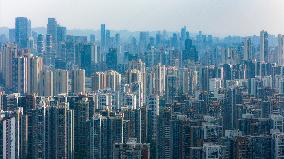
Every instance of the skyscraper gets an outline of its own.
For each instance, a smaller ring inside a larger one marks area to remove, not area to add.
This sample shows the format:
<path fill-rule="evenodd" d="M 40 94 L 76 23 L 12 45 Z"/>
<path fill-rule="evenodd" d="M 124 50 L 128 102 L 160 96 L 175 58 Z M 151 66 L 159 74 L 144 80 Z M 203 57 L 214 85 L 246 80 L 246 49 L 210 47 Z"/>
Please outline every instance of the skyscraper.
<path fill-rule="evenodd" d="M 97 72 L 93 75 L 92 80 L 92 87 L 94 91 L 101 90 L 106 88 L 106 80 L 105 73 L 103 72 Z"/>
<path fill-rule="evenodd" d="M 72 96 L 74 97 L 70 97 L 67 99 L 69 103 L 70 109 L 73 109 L 74 111 L 74 158 L 86 158 L 88 154 L 88 151 L 89 141 L 87 140 L 89 135 L 88 130 L 88 121 L 90 118 L 90 103 L 88 99 L 84 96 Z"/>
<path fill-rule="evenodd" d="M 53 88 L 54 93 L 53 93 L 54 95 L 63 94 L 68 94 L 68 71 L 66 70 L 56 69 L 58 70 L 54 70 L 53 75 L 54 81 L 53 85 L 54 83 L 54 90 Z"/>
<path fill-rule="evenodd" d="M 280 34 L 278 36 L 278 64 L 283 66 L 284 64 L 284 36 Z"/>
<path fill-rule="evenodd" d="M 157 152 L 157 151 L 158 127 L 159 108 L 159 103 L 160 101 L 159 96 L 152 95 L 154 96 L 149 96 L 147 106 L 147 140 L 148 138 L 147 143 L 150 143 L 151 147 L 150 148 L 150 154 L 151 158 L 156 158 Z"/>
<path fill-rule="evenodd" d="M 72 92 L 76 94 L 81 94 L 79 93 L 85 94 L 85 70 L 81 69 L 76 69 L 72 71 Z"/>
<path fill-rule="evenodd" d="M 21 143 L 22 145 L 21 141 L 23 141 L 23 139 L 21 135 L 21 129 L 25 129 L 21 126 L 23 111 L 22 109 L 18 109 L 14 111 L 15 112 L 9 111 L 4 113 L 4 112 L 1 113 L 0 122 L 0 143 L 1 147 L 0 152 L 0 157 L 4 159 L 13 158 L 19 158 L 23 157 Z"/>
<path fill-rule="evenodd" d="M 44 60 L 44 64 L 47 65 L 51 65 L 53 60 L 54 60 L 53 44 L 52 37 L 50 34 L 47 34 L 46 37 L 46 44 L 45 46 L 46 50 L 45 48 Z"/>
<path fill-rule="evenodd" d="M 90 75 L 92 72 L 92 55 L 93 55 L 95 50 L 95 46 L 92 44 L 84 44 L 82 47 L 82 48 L 78 54 L 80 54 L 77 56 L 81 59 L 78 59 L 80 67 L 81 68 L 85 70 L 87 75 Z"/>
<path fill-rule="evenodd" d="M 244 60 L 251 60 L 252 54 L 252 45 L 251 38 L 246 38 L 244 42 Z"/>
<path fill-rule="evenodd" d="M 67 31 L 66 27 L 58 26 L 57 27 L 57 39 L 56 58 L 64 58 L 62 59 L 66 58 L 66 43 L 65 45 Z"/>
<path fill-rule="evenodd" d="M 17 56 L 17 50 L 18 50 L 16 45 L 12 44 L 4 44 L 6 45 L 2 46 L 1 63 L 2 64 L 1 69 L 2 75 L 5 85 L 5 87 L 11 89 L 12 87 L 12 80 L 13 80 L 12 76 L 13 62 L 13 58 L 16 58 Z"/>
<path fill-rule="evenodd" d="M 117 49 L 113 48 L 110 48 L 108 53 L 106 55 L 106 64 L 108 69 L 116 70 L 117 68 L 117 62 L 118 58 Z"/>
<path fill-rule="evenodd" d="M 22 57 L 13 58 L 12 72 L 13 80 L 13 91 L 16 92 L 23 94 L 27 93 L 28 91 L 28 58 L 24 56 L 20 56 Z"/>
<path fill-rule="evenodd" d="M 32 145 L 32 149 L 27 150 L 33 155 L 28 157 L 29 158 L 74 158 L 74 117 L 73 110 L 70 110 L 66 103 L 58 103 L 58 101 L 47 101 L 51 103 L 44 103 L 44 101 L 40 101 L 43 102 L 37 108 L 32 110 L 31 117 L 32 121 L 31 129 L 27 130 L 35 134 L 31 140 Z"/>
<path fill-rule="evenodd" d="M 113 158 L 118 159 L 132 158 L 135 159 L 150 159 L 150 144 L 146 144 L 138 143 L 136 140 L 136 139 L 131 138 L 130 140 L 125 143 L 116 143 L 114 144 L 113 153 Z"/>
<path fill-rule="evenodd" d="M 90 43 L 95 43 L 96 41 L 96 35 L 95 34 L 91 34 L 89 38 L 91 39 L 89 39 Z"/>
<path fill-rule="evenodd" d="M 52 40 L 51 39 L 52 43 L 52 50 L 51 48 L 52 55 L 53 53 L 55 58 L 55 54 L 57 50 L 57 29 L 58 25 L 56 19 L 54 18 L 48 18 L 47 30 L 47 34 L 49 34 L 50 35 Z"/>
<path fill-rule="evenodd" d="M 103 50 L 106 45 L 106 31 L 105 24 L 101 24 L 101 46 Z"/>
<path fill-rule="evenodd" d="M 45 49 L 44 48 L 44 35 L 40 34 L 39 34 L 37 38 L 37 54 L 39 55 L 43 55 Z"/>
<path fill-rule="evenodd" d="M 53 71 L 47 68 L 43 70 L 40 75 L 39 90 L 39 95 L 42 96 L 53 96 Z"/>
<path fill-rule="evenodd" d="M 24 17 L 18 17 L 16 18 L 15 27 L 15 40 L 16 42 L 20 49 L 21 48 L 27 48 L 28 46 L 29 39 L 31 35 L 31 22 L 28 18 Z"/>
<path fill-rule="evenodd" d="M 56 29 L 57 33 L 56 37 L 57 35 L 57 43 L 58 43 L 66 41 L 67 31 L 66 27 L 61 26 L 57 26 L 57 31 Z"/>
<path fill-rule="evenodd" d="M 198 62 L 198 53 L 195 46 L 193 44 L 191 39 L 186 39 L 184 43 L 185 43 L 185 50 L 183 51 L 181 61 L 182 59 L 183 63 L 187 61 L 189 61 L 194 62 L 192 63 Z"/>
<path fill-rule="evenodd" d="M 89 131 L 90 137 L 90 156 L 89 158 L 111 159 L 113 158 L 113 154 L 114 144 L 117 143 L 122 143 L 123 141 L 123 120 L 122 116 L 118 115 L 114 115 L 108 114 L 104 116 L 99 114 L 95 114 L 95 115 L 90 121 L 90 133 Z"/>
<path fill-rule="evenodd" d="M 260 62 L 268 62 L 269 58 L 268 60 L 268 34 L 267 32 L 263 30 L 263 31 L 260 32 Z"/>
<path fill-rule="evenodd" d="M 43 69 L 43 61 L 42 57 L 34 56 L 28 59 L 29 63 L 28 68 L 29 66 L 28 75 L 28 94 L 34 94 L 32 93 L 39 94 L 39 90 L 40 76 L 41 72 Z"/>
<path fill-rule="evenodd" d="M 121 81 L 121 74 L 120 74 L 117 72 L 112 70 L 108 70 L 110 71 L 105 72 L 106 88 L 108 88 L 114 91 L 118 91 L 120 87 Z"/>
<path fill-rule="evenodd" d="M 15 42 L 15 29 L 9 29 L 9 42 Z"/>

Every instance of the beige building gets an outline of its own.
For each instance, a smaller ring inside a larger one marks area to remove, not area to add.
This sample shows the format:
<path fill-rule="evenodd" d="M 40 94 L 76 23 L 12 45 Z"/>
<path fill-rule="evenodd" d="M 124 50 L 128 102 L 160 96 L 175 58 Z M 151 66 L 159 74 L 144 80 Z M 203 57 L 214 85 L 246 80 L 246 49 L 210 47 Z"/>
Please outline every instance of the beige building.
<path fill-rule="evenodd" d="M 45 69 L 40 73 L 39 90 L 39 96 L 53 96 L 53 71 L 49 69 Z"/>
<path fill-rule="evenodd" d="M 72 89 L 73 93 L 78 94 L 83 93 L 81 94 L 85 94 L 85 70 L 81 69 L 76 69 L 72 71 Z"/>
<path fill-rule="evenodd" d="M 28 59 L 28 94 L 34 94 L 32 93 L 39 94 L 39 89 L 40 75 L 42 71 L 43 67 L 43 61 L 42 57 L 34 56 Z"/>
<path fill-rule="evenodd" d="M 54 70 L 53 75 L 54 83 L 53 81 L 54 86 L 53 93 L 54 95 L 63 94 L 68 94 L 68 72 L 67 70 L 57 69 L 58 70 Z"/>
<path fill-rule="evenodd" d="M 94 91 L 105 89 L 110 89 L 114 91 L 118 91 L 120 87 L 121 81 L 121 74 L 113 70 L 109 70 L 105 72 L 96 72 L 93 78 L 93 85 Z"/>

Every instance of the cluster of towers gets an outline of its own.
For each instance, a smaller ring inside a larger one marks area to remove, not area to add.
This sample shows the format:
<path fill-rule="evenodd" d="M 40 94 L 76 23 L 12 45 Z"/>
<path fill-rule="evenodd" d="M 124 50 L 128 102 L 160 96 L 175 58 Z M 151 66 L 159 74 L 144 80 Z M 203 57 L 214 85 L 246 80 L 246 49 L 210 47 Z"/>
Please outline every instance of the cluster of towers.
<path fill-rule="evenodd" d="M 45 33 L 32 29 L 30 19 L 23 17 L 17 17 L 14 29 L 9 29 L 9 41 L 0 41 L 0 112 L 0 158 L 82 158 L 115 159 L 119 158 L 168 159 L 174 158 L 211 159 L 220 159 L 283 158 L 284 118 L 284 52 L 283 35 L 273 36 L 264 31 L 260 31 L 260 36 L 218 38 L 211 35 L 189 33 L 185 26 L 178 32 L 159 31 L 155 32 L 135 32 L 131 34 L 107 29 L 105 24 L 101 25 L 100 32 L 94 32 L 89 37 L 69 34 L 66 27 L 59 25 L 55 18 L 49 18 Z"/>

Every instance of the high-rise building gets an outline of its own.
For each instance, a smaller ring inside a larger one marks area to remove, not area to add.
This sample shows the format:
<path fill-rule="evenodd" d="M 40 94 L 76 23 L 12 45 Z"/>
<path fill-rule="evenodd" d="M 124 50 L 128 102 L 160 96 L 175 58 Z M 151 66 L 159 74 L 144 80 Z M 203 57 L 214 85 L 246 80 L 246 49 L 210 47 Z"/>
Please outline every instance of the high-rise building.
<path fill-rule="evenodd" d="M 108 69 L 117 70 L 118 59 L 118 55 L 117 50 L 118 49 L 112 48 L 111 47 L 106 55 L 106 64 Z"/>
<path fill-rule="evenodd" d="M 64 94 L 68 94 L 68 71 L 66 70 L 56 69 L 55 71 L 54 69 L 53 76 L 54 83 L 53 81 L 54 86 L 52 87 L 54 87 L 53 92 L 54 90 L 53 94 L 55 95 Z"/>
<path fill-rule="evenodd" d="M 238 112 L 237 111 L 237 104 L 239 101 L 237 97 L 238 90 L 233 88 L 228 90 L 227 90 L 225 94 L 224 108 L 223 117 L 223 128 L 226 130 L 231 130 L 237 127 Z"/>
<path fill-rule="evenodd" d="M 143 75 L 144 75 L 142 72 L 136 69 L 131 69 L 126 72 L 126 81 L 129 85 L 130 83 L 130 88 L 131 92 L 136 94 L 138 99 L 137 102 L 138 102 L 137 107 L 140 107 L 146 101 L 145 98 L 144 90 L 145 90 L 144 86 L 145 86 Z"/>
<path fill-rule="evenodd" d="M 159 107 L 160 101 L 159 96 L 155 95 L 157 96 L 149 96 L 147 100 L 147 109 L 146 107 L 147 113 L 147 143 L 150 143 L 150 154 L 151 158 L 156 158 L 157 153 L 157 149 L 158 127 Z"/>
<path fill-rule="evenodd" d="M 52 45 L 50 46 L 52 46 L 51 48 L 51 52 L 53 55 L 53 59 L 55 56 L 55 54 L 57 50 L 57 30 L 58 26 L 57 22 L 55 18 L 48 18 L 47 30 L 47 34 L 51 36 Z M 62 38 L 61 36 L 60 38 Z"/>
<path fill-rule="evenodd" d="M 284 134 L 279 132 L 276 132 L 272 134 L 272 157 L 275 158 L 280 158 L 284 157 L 283 153 L 280 153 L 284 151 L 283 144 L 284 146 Z"/>
<path fill-rule="evenodd" d="M 163 65 L 157 64 L 159 65 L 153 66 L 148 78 L 147 79 L 147 90 L 149 95 L 153 95 L 155 94 L 160 95 L 164 95 L 165 91 L 165 85 L 166 67 Z"/>
<path fill-rule="evenodd" d="M 210 143 L 205 143 L 203 146 L 203 158 L 206 159 L 215 159 L 224 158 L 224 154 L 223 151 L 224 153 L 223 148 L 224 150 L 223 146 Z"/>
<path fill-rule="evenodd" d="M 158 120 L 158 127 L 157 146 L 157 158 L 160 159 L 170 159 L 171 157 L 171 114 L 171 108 L 167 107 L 163 107 L 165 108 L 160 108 L 160 110 Z"/>
<path fill-rule="evenodd" d="M 245 39 L 244 44 L 244 58 L 242 59 L 247 60 L 251 60 L 252 56 L 252 46 L 251 37 L 250 39 L 249 37 Z"/>
<path fill-rule="evenodd" d="M 90 37 L 90 43 L 95 43 L 96 41 L 96 35 L 95 34 L 91 34 Z"/>
<path fill-rule="evenodd" d="M 95 90 L 109 89 L 115 92 L 119 90 L 121 82 L 121 76 L 118 72 L 111 70 L 104 72 L 96 72 L 96 73 L 93 79 L 93 85 Z"/>
<path fill-rule="evenodd" d="M 88 126 L 88 122 L 87 122 L 90 118 L 90 110 L 91 108 L 89 99 L 84 96 L 70 96 L 72 97 L 68 97 L 67 100 L 69 102 L 69 106 L 74 112 L 74 132 L 73 130 L 74 136 L 74 158 L 86 158 L 88 154 L 88 151 L 89 141 L 85 139 L 89 139 L 88 134 L 89 136 L 88 130 L 89 132 Z"/>
<path fill-rule="evenodd" d="M 118 91 L 120 87 L 121 81 L 121 74 L 118 73 L 118 72 L 111 70 L 105 72 L 106 88 L 108 88 L 114 91 Z"/>
<path fill-rule="evenodd" d="M 92 80 L 92 86 L 93 84 L 92 88 L 95 90 L 93 91 L 101 90 L 106 88 L 106 80 L 105 73 L 103 72 L 97 72 L 93 75 Z"/>
<path fill-rule="evenodd" d="M 67 31 L 66 27 L 61 26 L 57 26 L 57 36 L 56 34 L 57 38 L 57 43 L 65 42 L 66 41 Z"/>
<path fill-rule="evenodd" d="M 284 36 L 280 34 L 278 36 L 278 64 L 282 66 L 284 65 Z"/>
<path fill-rule="evenodd" d="M 192 40 L 190 39 L 186 39 L 184 43 L 185 43 L 185 50 L 183 51 L 181 59 L 183 62 L 185 64 L 184 62 L 189 61 L 193 62 L 195 62 L 193 63 L 198 62 L 198 53 L 195 46 L 192 44 Z"/>
<path fill-rule="evenodd" d="M 92 58 L 95 51 L 95 45 L 91 44 L 85 44 L 81 47 L 83 47 L 81 51 L 80 49 L 79 56 L 78 55 L 79 59 L 78 58 L 80 68 L 85 70 L 87 75 L 90 75 L 92 72 Z"/>
<path fill-rule="evenodd" d="M 39 94 L 39 90 L 40 76 L 41 72 L 43 69 L 43 61 L 42 57 L 36 56 L 32 56 L 32 57 L 27 60 L 29 60 L 28 65 L 29 68 L 28 73 L 28 94 Z"/>
<path fill-rule="evenodd" d="M 141 143 L 141 126 L 141 108 L 133 109 L 126 108 L 122 110 L 123 114 L 123 117 L 124 121 L 128 121 L 129 125 L 130 125 L 127 130 L 128 131 L 127 135 L 128 139 L 133 138 L 135 138 L 138 143 Z M 124 139 L 125 143 L 127 140 L 125 137 Z"/>
<path fill-rule="evenodd" d="M 44 59 L 43 57 L 44 61 L 44 64 L 47 65 L 51 65 L 53 60 L 54 60 L 53 44 L 52 37 L 50 34 L 48 34 L 46 35 L 46 39 L 45 43 L 46 41 L 45 50 Z"/>
<path fill-rule="evenodd" d="M 111 92 L 107 92 L 101 91 L 103 92 L 97 92 L 95 96 L 95 108 L 98 110 L 104 110 L 110 108 L 114 107 L 113 106 L 113 101 L 116 100 L 111 97 L 113 97 Z"/>
<path fill-rule="evenodd" d="M 105 24 L 101 24 L 101 46 L 102 48 L 100 49 L 104 49 L 106 45 L 106 29 Z"/>
<path fill-rule="evenodd" d="M 88 158 L 98 158 L 111 159 L 113 158 L 114 146 L 115 143 L 122 143 L 123 141 L 123 119 L 121 115 L 105 115 L 105 116 L 98 114 L 96 114 L 90 121 L 90 151 L 90 157 Z"/>
<path fill-rule="evenodd" d="M 187 35 L 186 36 L 187 32 L 187 29 L 185 25 L 184 27 L 182 27 L 180 32 L 181 36 L 181 43 L 183 44 L 186 39 L 190 37 L 186 37 Z M 183 47 L 184 47 L 184 46 L 183 45 Z"/>
<path fill-rule="evenodd" d="M 130 158 L 141 159 L 150 159 L 150 144 L 147 144 L 137 143 L 136 139 L 131 138 L 130 140 L 125 143 L 116 143 L 114 144 L 113 153 L 113 158 L 118 159 Z"/>
<path fill-rule="evenodd" d="M 189 133 L 196 133 L 189 129 L 192 127 L 190 127 L 189 120 L 187 117 L 187 116 L 179 114 L 174 114 L 174 115 L 171 120 L 171 126 L 170 130 L 171 130 L 170 136 L 171 134 L 170 146 L 170 150 L 171 158 L 192 158 L 190 155 L 190 151 L 186 151 L 190 149 L 190 146 L 192 146 L 192 148 L 194 143 L 191 143 L 190 136 L 191 134 Z M 199 135 L 195 134 L 191 136 L 192 138 L 192 140 L 197 140 L 199 139 Z M 194 146 L 198 147 L 200 145 L 196 144 L 198 145 L 194 145 Z M 197 128 L 198 130 L 198 127 L 194 127 Z"/>
<path fill-rule="evenodd" d="M 0 157 L 4 159 L 13 158 L 20 158 L 25 156 L 23 152 L 22 141 L 25 139 L 23 138 L 21 130 L 24 130 L 22 123 L 22 119 L 23 113 L 22 109 L 19 109 L 11 113 L 10 111 L 4 112 L 1 113 L 0 122 L 0 149 Z"/>
<path fill-rule="evenodd" d="M 37 38 L 37 54 L 42 56 L 43 55 L 45 50 L 44 45 L 44 35 L 40 34 L 39 34 Z"/>
<path fill-rule="evenodd" d="M 267 62 L 269 61 L 268 56 L 268 34 L 267 32 L 263 30 L 263 31 L 260 32 L 260 62 Z"/>
<path fill-rule="evenodd" d="M 31 35 L 31 22 L 28 18 L 24 17 L 17 17 L 15 23 L 15 38 L 16 44 L 17 44 L 19 48 L 28 48 L 28 42 Z"/>
<path fill-rule="evenodd" d="M 165 90 L 167 103 L 168 101 L 169 103 L 173 102 L 174 98 L 177 95 L 178 91 L 179 86 L 178 88 L 179 81 L 177 69 L 176 67 L 168 67 L 167 69 L 165 81 L 166 85 Z"/>
<path fill-rule="evenodd" d="M 71 64 L 75 64 L 75 43 L 73 42 L 66 42 L 66 63 Z"/>
<path fill-rule="evenodd" d="M 58 58 L 65 59 L 66 57 L 66 39 L 67 35 L 65 34 L 67 34 L 67 30 L 66 27 L 61 26 L 57 26 L 57 45 L 56 58 Z"/>
<path fill-rule="evenodd" d="M 78 94 L 83 93 L 81 94 L 85 94 L 85 70 L 81 69 L 74 69 L 76 70 L 72 70 L 72 93 Z"/>
<path fill-rule="evenodd" d="M 28 91 L 28 57 L 22 56 L 21 57 L 13 58 L 12 72 L 13 80 L 13 92 L 17 92 L 23 94 L 27 93 Z"/>
<path fill-rule="evenodd" d="M 42 70 L 40 74 L 39 78 L 40 76 L 39 85 L 39 95 L 42 96 L 53 96 L 53 71 L 47 68 L 46 67 L 43 71 Z"/>
<path fill-rule="evenodd" d="M 138 50 L 139 48 L 138 56 L 139 58 L 143 58 L 144 55 L 142 54 L 145 52 L 148 42 L 149 36 L 149 32 L 140 32 L 139 35 L 139 46 Z"/>
<path fill-rule="evenodd" d="M 2 46 L 1 63 L 1 71 L 3 79 L 5 84 L 5 88 L 10 89 L 13 87 L 13 68 L 13 58 L 16 58 L 17 56 L 17 50 L 18 50 L 16 45 L 12 44 L 4 44 L 6 45 Z"/>
<path fill-rule="evenodd" d="M 9 42 L 10 42 L 14 43 L 15 41 L 15 29 L 9 29 Z"/>
<path fill-rule="evenodd" d="M 137 109 L 137 105 L 136 107 L 137 101 L 136 103 L 137 98 L 135 94 L 127 93 L 123 96 L 123 102 L 122 107 L 130 109 Z"/>
<path fill-rule="evenodd" d="M 111 33 L 109 29 L 107 29 L 106 32 L 105 36 L 106 36 L 105 42 L 105 46 L 108 48 L 112 47 L 112 48 L 115 46 L 112 46 L 112 42 Z"/>
<path fill-rule="evenodd" d="M 27 156 L 30 158 L 74 158 L 74 117 L 73 110 L 69 110 L 67 103 L 58 103 L 58 101 L 49 101 L 49 106 L 41 100 L 41 104 L 37 108 L 32 110 L 32 121 L 31 129 L 28 131 L 34 135 L 31 140 L 32 147 L 28 150 L 31 156 Z"/>

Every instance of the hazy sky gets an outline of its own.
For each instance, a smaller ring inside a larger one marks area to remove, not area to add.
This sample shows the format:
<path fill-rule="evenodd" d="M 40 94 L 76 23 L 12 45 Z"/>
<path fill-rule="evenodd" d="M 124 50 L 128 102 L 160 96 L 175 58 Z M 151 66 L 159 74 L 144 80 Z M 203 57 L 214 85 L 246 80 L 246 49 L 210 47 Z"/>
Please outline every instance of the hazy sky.
<path fill-rule="evenodd" d="M 198 30 L 217 35 L 238 34 L 243 35 L 254 34 L 258 34 L 260 30 L 264 29 L 273 34 L 284 33 L 284 0 L 0 0 L 0 26 L 14 27 L 14 18 L 17 16 L 25 16 L 31 19 L 33 26 L 46 26 L 48 17 L 56 17 L 59 23 L 69 28 L 98 29 L 101 23 L 106 23 L 107 27 L 111 29 L 126 29 L 135 31 L 146 30 L 163 30 L 178 31 L 182 26 L 186 25 L 191 32 L 197 32 Z"/>

